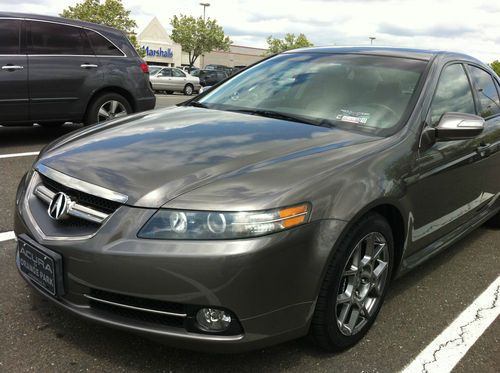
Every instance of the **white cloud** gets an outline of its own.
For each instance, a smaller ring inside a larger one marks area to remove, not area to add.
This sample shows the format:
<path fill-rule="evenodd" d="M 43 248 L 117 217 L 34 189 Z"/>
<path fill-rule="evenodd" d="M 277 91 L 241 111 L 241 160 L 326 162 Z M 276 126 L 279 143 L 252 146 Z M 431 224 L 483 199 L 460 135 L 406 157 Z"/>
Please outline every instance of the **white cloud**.
<path fill-rule="evenodd" d="M 271 1 L 267 0 L 207 0 L 212 4 L 207 9 L 207 16 L 214 18 L 223 26 L 236 44 L 262 47 L 266 46 L 266 35 L 282 36 L 285 32 L 304 33 L 317 45 L 357 45 L 369 43 L 368 36 L 376 36 L 375 44 L 421 48 L 444 49 L 465 52 L 487 62 L 500 58 L 500 6 L 484 0 L 461 2 L 450 0 L 437 1 L 433 0 L 357 0 L 353 1 L 301 0 Z M 204 12 L 198 0 L 170 0 L 161 2 L 149 0 L 124 0 L 126 7 L 132 11 L 132 16 L 137 20 L 140 30 L 156 15 L 168 29 L 170 18 L 175 14 L 186 14 L 200 16 Z M 50 14 L 55 15 L 68 5 L 72 5 L 76 1 L 56 0 L 27 0 L 16 3 L 0 0 L 0 9 L 10 11 L 19 11 Z"/>

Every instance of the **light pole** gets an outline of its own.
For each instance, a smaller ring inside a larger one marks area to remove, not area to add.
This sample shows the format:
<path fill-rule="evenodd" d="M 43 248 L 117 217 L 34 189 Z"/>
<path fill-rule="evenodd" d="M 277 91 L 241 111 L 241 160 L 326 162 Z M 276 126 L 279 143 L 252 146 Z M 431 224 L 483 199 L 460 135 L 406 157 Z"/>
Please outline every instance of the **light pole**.
<path fill-rule="evenodd" d="M 205 22 L 206 14 L 206 7 L 209 7 L 210 5 L 210 3 L 199 3 L 199 5 L 203 6 L 203 18 Z"/>
<path fill-rule="evenodd" d="M 374 40 L 377 38 L 372 36 L 368 38 L 370 39 L 370 45 L 373 45 L 373 40 Z"/>
<path fill-rule="evenodd" d="M 210 5 L 211 4 L 207 2 L 201 3 L 198 4 L 202 6 L 203 6 L 203 19 L 205 23 L 206 17 L 206 7 L 209 7 Z M 200 67 L 203 68 L 205 63 L 204 58 L 204 54 L 202 54 L 200 63 Z"/>

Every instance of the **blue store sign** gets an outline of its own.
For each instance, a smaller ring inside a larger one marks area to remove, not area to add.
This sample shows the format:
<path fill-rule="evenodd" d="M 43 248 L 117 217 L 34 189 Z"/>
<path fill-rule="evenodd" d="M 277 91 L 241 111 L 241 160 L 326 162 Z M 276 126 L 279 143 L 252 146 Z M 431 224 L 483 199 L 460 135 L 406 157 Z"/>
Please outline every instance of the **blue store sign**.
<path fill-rule="evenodd" d="M 169 48 L 165 50 L 160 47 L 161 48 L 155 49 L 151 48 L 148 46 L 142 46 L 146 53 L 146 56 L 152 57 L 169 58 L 173 58 L 173 53 L 172 49 Z"/>

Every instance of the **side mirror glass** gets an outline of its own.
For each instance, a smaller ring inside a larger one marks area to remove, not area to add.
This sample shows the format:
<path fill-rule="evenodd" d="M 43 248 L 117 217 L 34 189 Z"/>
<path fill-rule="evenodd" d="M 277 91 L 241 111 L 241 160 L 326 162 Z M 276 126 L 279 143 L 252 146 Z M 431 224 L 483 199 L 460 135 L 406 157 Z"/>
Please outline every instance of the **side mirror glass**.
<path fill-rule="evenodd" d="M 435 137 L 436 141 L 448 141 L 470 139 L 480 135 L 484 129 L 485 123 L 484 118 L 471 114 L 450 112 L 444 114 L 435 128 Z"/>

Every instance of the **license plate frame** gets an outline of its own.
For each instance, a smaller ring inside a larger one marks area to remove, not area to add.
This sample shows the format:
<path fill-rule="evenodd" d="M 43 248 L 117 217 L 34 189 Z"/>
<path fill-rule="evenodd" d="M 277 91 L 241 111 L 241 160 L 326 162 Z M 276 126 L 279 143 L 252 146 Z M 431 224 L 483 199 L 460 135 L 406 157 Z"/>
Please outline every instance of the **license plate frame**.
<path fill-rule="evenodd" d="M 25 235 L 20 235 L 18 238 L 16 261 L 19 269 L 24 275 L 30 279 L 32 283 L 45 292 L 55 297 L 59 297 L 64 294 L 63 277 L 63 273 L 62 266 L 63 260 L 61 255 L 37 243 Z"/>

